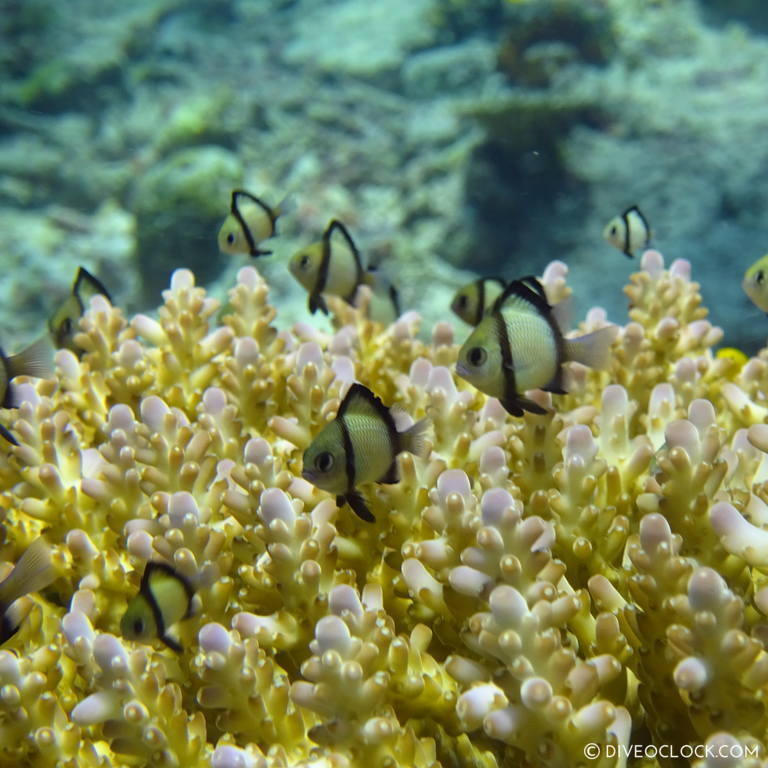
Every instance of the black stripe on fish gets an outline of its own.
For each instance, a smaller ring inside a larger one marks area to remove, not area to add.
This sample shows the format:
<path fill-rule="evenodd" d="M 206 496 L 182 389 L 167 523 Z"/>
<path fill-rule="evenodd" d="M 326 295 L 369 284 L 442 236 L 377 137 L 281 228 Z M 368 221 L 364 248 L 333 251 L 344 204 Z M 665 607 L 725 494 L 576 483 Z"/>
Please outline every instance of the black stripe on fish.
<path fill-rule="evenodd" d="M 261 208 L 267 215 L 271 224 L 271 229 L 270 236 L 274 235 L 277 217 L 271 207 L 257 197 L 244 190 L 233 190 L 231 200 L 231 213 L 238 222 L 245 237 L 249 248 L 249 254 L 254 257 L 262 255 L 270 255 L 272 251 L 258 248 L 249 227 L 239 210 L 237 201 L 240 196 L 245 197 L 253 202 Z"/>
<path fill-rule="evenodd" d="M 143 595 L 150 607 L 157 629 L 158 638 L 175 651 L 181 652 L 182 648 L 177 641 L 167 635 L 163 614 L 152 589 L 151 580 L 154 573 L 162 572 L 181 583 L 187 596 L 187 607 L 183 619 L 191 615 L 191 604 L 194 594 L 193 588 L 185 578 L 169 565 L 151 560 L 146 566 L 142 578 L 139 591 Z"/>
<path fill-rule="evenodd" d="M 483 318 L 485 306 L 485 282 L 484 278 L 479 278 L 476 282 L 478 295 L 477 296 L 477 309 L 475 314 L 474 325 L 477 326 Z"/>
<path fill-rule="evenodd" d="M 347 297 L 342 297 L 350 304 L 352 304 L 358 287 L 363 280 L 364 271 L 359 250 L 346 227 L 341 221 L 335 219 L 330 222 L 328 230 L 328 234 L 329 240 L 333 230 L 338 230 L 345 240 L 353 255 L 355 262 L 356 269 L 355 284 L 351 292 Z"/>
<path fill-rule="evenodd" d="M 623 212 L 621 216 L 625 228 L 624 235 L 624 242 L 622 252 L 629 258 L 633 258 L 633 254 L 630 250 L 630 232 L 629 213 L 634 209 L 629 208 Z"/>
<path fill-rule="evenodd" d="M 310 312 L 313 313 L 319 308 L 326 314 L 328 313 L 327 307 L 321 295 L 325 288 L 327 281 L 330 267 L 331 247 L 330 239 L 336 220 L 334 219 L 329 224 L 323 233 L 321 242 L 322 252 L 320 265 L 318 270 L 317 279 L 309 298 L 309 304 Z"/>
<path fill-rule="evenodd" d="M 11 387 L 11 379 L 13 375 L 8 362 L 8 359 L 1 347 L 0 349 L 0 364 L 4 370 L 5 382 L 5 391 L 1 394 L 3 395 L 2 402 L 0 402 L 0 407 L 8 409 L 18 407 L 14 400 Z"/>
<path fill-rule="evenodd" d="M 353 493 L 355 484 L 355 460 L 354 449 L 348 427 L 343 419 L 337 416 L 341 432 L 345 456 L 345 469 L 347 481 L 347 493 Z"/>
<path fill-rule="evenodd" d="M 501 370 L 504 381 L 504 388 L 501 402 L 508 411 L 516 416 L 522 416 L 522 411 L 517 404 L 518 392 L 517 394 L 512 352 L 506 323 L 500 311 L 495 311 L 493 316 L 496 328 L 496 333 L 499 345 L 502 363 Z"/>
<path fill-rule="evenodd" d="M 341 419 L 344 430 L 346 426 L 342 419 L 349 409 L 354 406 L 356 400 L 361 401 L 370 406 L 381 420 L 387 430 L 390 444 L 391 455 L 393 459 L 401 450 L 399 434 L 389 408 L 369 389 L 360 383 L 356 382 L 351 385 L 339 407 L 336 418 Z"/>
<path fill-rule="evenodd" d="M 526 276 L 518 280 L 511 282 L 494 304 L 494 312 L 502 359 L 503 374 L 505 378 L 505 390 L 502 404 L 514 415 L 522 415 L 522 409 L 540 414 L 548 413 L 545 409 L 529 399 L 521 396 L 516 389 L 511 348 L 506 323 L 501 313 L 505 300 L 514 295 L 529 303 L 545 320 L 549 326 L 555 343 L 555 374 L 544 390 L 564 395 L 562 366 L 565 354 L 565 343 L 561 332 L 552 314 L 552 308 L 547 299 L 543 286 L 535 276 Z M 510 368 L 507 372 L 507 361 Z"/>

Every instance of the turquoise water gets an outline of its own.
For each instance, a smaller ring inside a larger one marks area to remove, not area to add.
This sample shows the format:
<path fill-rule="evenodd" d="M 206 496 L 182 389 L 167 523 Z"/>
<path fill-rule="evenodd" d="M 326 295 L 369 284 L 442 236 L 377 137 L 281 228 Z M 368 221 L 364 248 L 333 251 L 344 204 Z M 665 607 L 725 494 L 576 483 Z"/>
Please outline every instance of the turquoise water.
<path fill-rule="evenodd" d="M 281 219 L 271 255 L 257 262 L 271 283 L 285 323 L 307 318 L 305 295 L 288 273 L 286 263 L 296 249 L 316 239 L 332 216 L 348 224 L 368 261 L 376 261 L 400 288 L 404 306 L 421 310 L 428 324 L 449 317 L 452 292 L 476 273 L 512 278 L 541 271 L 554 258 L 569 264 L 578 318 L 595 303 L 606 307 L 612 320 L 626 322 L 625 282 L 638 265 L 602 240 L 604 224 L 631 204 L 640 205 L 667 260 L 689 259 L 714 322 L 725 328 L 725 343 L 753 352 L 764 344 L 768 320 L 744 295 L 739 284 L 745 268 L 768 250 L 767 142 L 768 16 L 759 2 L 539 1 L 392 0 L 376 4 L 359 0 L 147 1 L 0 2 L 0 245 L 4 270 L 0 274 L 0 344 L 9 350 L 43 332 L 47 316 L 67 290 L 80 263 L 100 277 L 129 311 L 155 305 L 174 267 L 189 266 L 220 295 L 249 257 L 221 255 L 215 237 L 228 208 L 230 190 L 239 184 L 274 203 L 291 192 L 293 209 Z M 455 320 L 459 341 L 467 331 Z"/>

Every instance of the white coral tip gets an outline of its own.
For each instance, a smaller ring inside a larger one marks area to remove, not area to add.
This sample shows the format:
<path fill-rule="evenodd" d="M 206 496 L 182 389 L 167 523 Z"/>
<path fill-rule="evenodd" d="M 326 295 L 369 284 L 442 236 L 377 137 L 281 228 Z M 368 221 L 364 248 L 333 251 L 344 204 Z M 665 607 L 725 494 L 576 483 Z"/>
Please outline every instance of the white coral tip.
<path fill-rule="evenodd" d="M 491 592 L 489 601 L 493 616 L 497 623 L 502 626 L 516 626 L 528 612 L 528 605 L 522 594 L 516 588 L 506 585 L 499 585 Z"/>
<path fill-rule="evenodd" d="M 71 712 L 71 720 L 79 726 L 88 726 L 103 722 L 106 720 L 116 718 L 120 712 L 120 703 L 119 698 L 113 691 L 100 691 L 87 697 L 76 705 Z"/>
<path fill-rule="evenodd" d="M 688 587 L 688 597 L 691 607 L 695 611 L 715 611 L 727 597 L 729 592 L 727 585 L 720 575 L 714 569 L 707 567 L 699 567 L 694 571 L 689 580 Z"/>
<path fill-rule="evenodd" d="M 675 684 L 682 689 L 691 692 L 699 691 L 706 685 L 709 680 L 709 672 L 705 660 L 695 657 L 687 657 L 679 662 L 674 669 L 673 676 Z"/>
<path fill-rule="evenodd" d="M 709 516 L 711 524 L 715 531 L 721 538 L 722 545 L 729 553 L 743 558 L 748 564 L 758 567 L 768 566 L 768 532 L 753 525 L 743 517 L 739 511 L 728 502 L 718 502 L 710 510 Z"/>
<path fill-rule="evenodd" d="M 363 606 L 359 596 L 356 590 L 350 586 L 341 584 L 334 587 L 329 596 L 329 606 L 331 613 L 340 616 L 343 611 L 348 611 L 353 615 L 359 618 L 363 615 Z"/>
<path fill-rule="evenodd" d="M 269 488 L 263 492 L 260 498 L 259 515 L 267 526 L 275 520 L 282 520 L 290 528 L 292 528 L 296 518 L 296 514 L 290 499 L 285 492 L 278 488 Z"/>
<path fill-rule="evenodd" d="M 456 705 L 456 713 L 464 728 L 471 730 L 477 729 L 482 725 L 485 718 L 492 711 L 506 707 L 508 702 L 507 697 L 501 689 L 492 683 L 486 683 L 472 687 L 460 696 Z"/>
<path fill-rule="evenodd" d="M 487 586 L 493 581 L 488 575 L 468 566 L 463 565 L 452 568 L 449 574 L 449 582 L 455 591 L 469 596 L 476 597 L 480 596 Z"/>
<path fill-rule="evenodd" d="M 336 616 L 325 616 L 318 621 L 315 627 L 315 640 L 312 650 L 319 655 L 329 650 L 334 650 L 340 652 L 343 656 L 351 642 L 351 635 L 347 624 L 340 618 Z"/>
<path fill-rule="evenodd" d="M 463 470 L 457 469 L 451 469 L 441 473 L 437 481 L 437 485 L 438 497 L 441 505 L 446 504 L 448 496 L 453 493 L 457 493 L 466 499 L 470 497 L 471 493 L 471 487 L 469 478 Z"/>
<path fill-rule="evenodd" d="M 213 768 L 267 768 L 267 762 L 263 756 L 253 756 L 244 749 L 231 745 L 224 745 L 216 748 L 213 754 L 211 764 Z"/>
<path fill-rule="evenodd" d="M 211 622 L 204 625 L 200 630 L 198 634 L 198 641 L 203 651 L 208 652 L 218 652 L 225 656 L 228 654 L 232 644 L 232 640 L 226 628 L 220 624 L 215 622 Z"/>
<path fill-rule="evenodd" d="M 538 709 L 547 705 L 552 698 L 553 692 L 552 686 L 546 679 L 539 677 L 528 677 L 522 684 L 520 690 L 520 695 L 522 703 L 529 709 Z"/>

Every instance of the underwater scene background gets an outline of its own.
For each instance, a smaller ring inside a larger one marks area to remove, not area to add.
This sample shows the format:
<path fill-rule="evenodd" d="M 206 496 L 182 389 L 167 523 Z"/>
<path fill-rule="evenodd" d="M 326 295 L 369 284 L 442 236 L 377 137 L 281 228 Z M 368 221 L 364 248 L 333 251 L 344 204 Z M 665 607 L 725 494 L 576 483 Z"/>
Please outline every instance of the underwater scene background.
<path fill-rule="evenodd" d="M 553 258 L 568 262 L 577 310 L 602 304 L 612 319 L 623 314 L 626 303 L 618 290 L 634 266 L 600 236 L 606 222 L 629 206 L 638 204 L 650 222 L 653 244 L 671 257 L 690 259 L 713 321 L 725 329 L 725 344 L 755 351 L 764 338 L 764 319 L 739 288 L 743 271 L 767 249 L 766 242 L 766 15 L 761 3 L 538 0 L 534 2 L 424 0 L 379 2 L 302 0 L 89 2 L 3 1 L 2 21 L 0 140 L 0 322 L 5 338 L 28 338 L 66 292 L 80 263 L 105 281 L 121 305 L 131 309 L 154 305 L 173 268 L 186 265 L 219 294 L 245 260 L 219 255 L 215 238 L 233 187 L 242 186 L 274 204 L 290 192 L 296 207 L 281 223 L 274 258 L 260 261 L 288 321 L 302 316 L 302 293 L 283 268 L 289 255 L 337 216 L 353 231 L 365 256 L 381 265 L 402 291 L 403 305 L 455 323 L 447 308 L 454 290 L 477 273 L 508 278 L 537 273 Z"/>
<path fill-rule="evenodd" d="M 768 758 L 768 291 L 758 260 L 768 251 L 768 5 L 756 0 L 88 0 L 0 0 L 0 767 L 174 766 L 180 768 L 499 768 L 503 766 L 765 768 Z M 524 278 L 473 330 L 450 311 L 457 290 L 479 277 Z M 268 205 L 248 209 L 267 229 L 258 256 L 225 252 L 234 189 L 248 190 Z M 340 285 L 355 264 L 350 240 L 320 241 L 332 222 L 355 237 L 370 278 L 355 307 Z M 609 223 L 634 208 L 635 248 L 609 242 Z M 298 270 L 324 252 L 325 299 Z M 400 316 L 378 321 L 374 302 L 399 290 Z M 494 356 L 489 374 L 472 370 Z"/>

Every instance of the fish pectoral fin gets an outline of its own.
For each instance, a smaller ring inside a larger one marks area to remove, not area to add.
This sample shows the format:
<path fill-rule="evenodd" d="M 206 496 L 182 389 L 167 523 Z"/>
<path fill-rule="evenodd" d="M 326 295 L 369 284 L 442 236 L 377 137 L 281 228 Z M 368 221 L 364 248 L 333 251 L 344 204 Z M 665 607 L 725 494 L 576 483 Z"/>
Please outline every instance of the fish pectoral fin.
<path fill-rule="evenodd" d="M 384 484 L 395 484 L 399 482 L 399 475 L 398 468 L 396 460 L 394 460 L 382 478 L 377 482 Z"/>
<path fill-rule="evenodd" d="M 523 415 L 523 411 L 516 400 L 506 399 L 501 399 L 500 402 L 507 412 L 514 416 L 519 417 Z"/>
<path fill-rule="evenodd" d="M 353 510 L 359 518 L 366 522 L 373 523 L 375 522 L 375 518 L 370 511 L 364 499 L 360 493 L 356 491 L 351 491 L 343 497 L 346 502 Z"/>
<path fill-rule="evenodd" d="M 517 401 L 522 409 L 534 414 L 543 415 L 549 413 L 549 410 L 530 399 L 522 396 L 519 396 Z"/>
<path fill-rule="evenodd" d="M 178 653 L 182 653 L 182 647 L 179 641 L 167 632 L 158 638 L 167 646 L 173 650 Z"/>
<path fill-rule="evenodd" d="M 325 301 L 321 294 L 310 294 L 309 301 L 309 310 L 313 315 L 319 308 L 325 315 L 329 314 L 327 306 Z"/>

